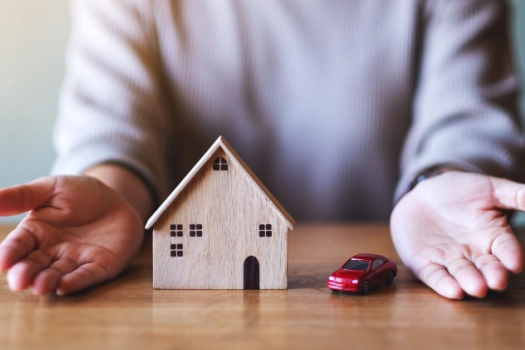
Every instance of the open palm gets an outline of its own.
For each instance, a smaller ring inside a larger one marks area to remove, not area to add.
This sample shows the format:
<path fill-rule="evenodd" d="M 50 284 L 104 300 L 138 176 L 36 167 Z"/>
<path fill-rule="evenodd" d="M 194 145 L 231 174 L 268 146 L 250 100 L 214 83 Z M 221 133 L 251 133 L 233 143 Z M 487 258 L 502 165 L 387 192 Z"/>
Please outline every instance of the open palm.
<path fill-rule="evenodd" d="M 522 270 L 523 262 L 523 251 L 507 221 L 506 209 L 525 210 L 525 186 L 506 180 L 477 174 L 456 172 L 448 172 L 419 184 L 398 203 L 391 216 L 391 234 L 398 253 L 405 264 L 417 277 L 444 297 L 459 299 L 466 293 L 476 297 L 484 297 L 489 289 L 502 290 L 507 286 L 509 271 L 516 273 Z"/>
<path fill-rule="evenodd" d="M 21 290 L 31 287 L 35 294 L 43 294 L 54 291 L 59 294 L 71 293 L 112 278 L 122 271 L 139 249 L 143 238 L 143 231 L 140 217 L 119 193 L 93 178 L 82 176 L 44 177 L 31 183 L 0 190 L 0 215 L 12 215 L 30 211 L 24 219 L 7 237 L 0 245 L 0 271 L 7 271 L 7 280 L 12 289 Z"/>

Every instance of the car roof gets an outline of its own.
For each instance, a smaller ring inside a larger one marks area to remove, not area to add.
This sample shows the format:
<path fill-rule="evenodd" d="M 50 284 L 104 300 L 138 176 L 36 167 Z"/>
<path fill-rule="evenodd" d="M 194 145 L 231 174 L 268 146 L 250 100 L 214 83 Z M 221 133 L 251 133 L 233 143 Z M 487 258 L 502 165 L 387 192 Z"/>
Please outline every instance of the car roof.
<path fill-rule="evenodd" d="M 368 261 L 372 261 L 378 257 L 380 257 L 382 256 L 377 254 L 363 253 L 359 253 L 361 254 L 354 255 L 351 259 Z"/>

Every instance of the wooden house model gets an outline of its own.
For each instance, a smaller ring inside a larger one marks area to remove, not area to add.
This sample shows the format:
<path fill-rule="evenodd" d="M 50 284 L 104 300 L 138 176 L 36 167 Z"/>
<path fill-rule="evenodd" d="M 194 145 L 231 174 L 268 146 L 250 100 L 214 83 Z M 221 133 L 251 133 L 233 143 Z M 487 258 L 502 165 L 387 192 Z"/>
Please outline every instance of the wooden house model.
<path fill-rule="evenodd" d="M 206 153 L 147 222 L 146 229 L 153 228 L 153 287 L 160 289 L 287 289 L 287 234 L 294 226 L 294 220 L 283 208 L 226 141 L 220 136 Z"/>

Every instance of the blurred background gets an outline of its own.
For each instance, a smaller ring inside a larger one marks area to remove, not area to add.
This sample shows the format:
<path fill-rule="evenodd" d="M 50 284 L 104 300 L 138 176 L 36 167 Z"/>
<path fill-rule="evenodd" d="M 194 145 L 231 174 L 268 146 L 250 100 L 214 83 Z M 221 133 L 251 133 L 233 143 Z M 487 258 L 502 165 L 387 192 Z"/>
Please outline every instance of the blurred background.
<path fill-rule="evenodd" d="M 64 71 L 64 55 L 70 29 L 69 8 L 69 1 L 65 0 L 42 1 L 38 0 L 0 0 L 0 188 L 29 181 L 49 173 L 50 168 L 55 156 L 51 141 L 53 125 L 57 112 L 57 100 Z M 525 0 L 512 0 L 513 12 L 513 33 L 517 48 L 516 59 L 519 63 L 522 76 L 525 83 Z M 0 218 L 0 222 L 17 222 L 21 217 Z M 525 90 L 521 96 L 522 111 L 525 111 Z M 517 221 L 521 226 L 525 221 L 520 214 Z"/>

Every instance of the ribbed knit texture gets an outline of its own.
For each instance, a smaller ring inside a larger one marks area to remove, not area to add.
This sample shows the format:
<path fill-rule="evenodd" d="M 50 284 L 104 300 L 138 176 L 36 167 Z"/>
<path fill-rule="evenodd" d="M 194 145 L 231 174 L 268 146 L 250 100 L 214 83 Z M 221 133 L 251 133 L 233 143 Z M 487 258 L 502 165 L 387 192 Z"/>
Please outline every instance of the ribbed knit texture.
<path fill-rule="evenodd" d="M 145 1 L 141 0 L 75 0 L 72 5 L 73 29 L 67 60 L 68 67 L 61 99 L 61 108 L 55 135 L 58 157 L 53 173 L 75 174 L 103 161 L 118 161 L 136 170 L 164 198 L 191 168 L 219 135 L 223 135 L 296 220 L 336 221 L 388 219 L 397 190 L 398 197 L 417 173 L 432 165 L 447 164 L 517 179 L 523 146 L 516 109 L 517 81 L 507 37 L 507 9 L 504 1 L 456 0 L 445 1 L 377 0 L 236 0 Z"/>

